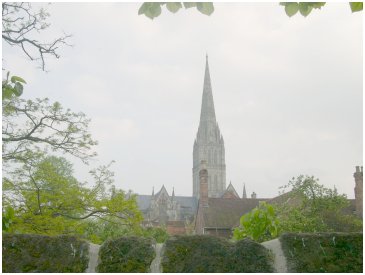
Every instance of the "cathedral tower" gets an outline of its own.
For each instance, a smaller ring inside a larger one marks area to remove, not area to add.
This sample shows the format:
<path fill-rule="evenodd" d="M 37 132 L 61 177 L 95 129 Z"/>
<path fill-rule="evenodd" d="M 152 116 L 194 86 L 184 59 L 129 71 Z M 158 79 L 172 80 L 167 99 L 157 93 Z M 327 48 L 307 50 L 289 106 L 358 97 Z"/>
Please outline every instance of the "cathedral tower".
<path fill-rule="evenodd" d="M 199 174 L 200 164 L 202 160 L 206 161 L 206 167 L 208 174 L 208 197 L 221 197 L 226 189 L 226 177 L 225 154 L 224 141 L 219 129 L 216 119 L 213 98 L 208 62 L 208 57 L 206 57 L 206 64 L 204 82 L 202 100 L 200 120 L 197 136 L 194 143 L 193 152 L 193 196 L 199 198 Z"/>

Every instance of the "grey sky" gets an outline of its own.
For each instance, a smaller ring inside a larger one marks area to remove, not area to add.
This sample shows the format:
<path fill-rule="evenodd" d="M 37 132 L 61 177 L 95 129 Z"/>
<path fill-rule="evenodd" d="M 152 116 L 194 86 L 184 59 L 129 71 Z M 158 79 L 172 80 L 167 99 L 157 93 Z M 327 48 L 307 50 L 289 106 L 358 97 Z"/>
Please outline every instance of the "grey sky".
<path fill-rule="evenodd" d="M 89 4 L 57 3 L 49 6 L 51 28 L 46 32 L 46 37 L 58 37 L 63 31 L 73 34 L 73 48 L 63 48 L 61 59 L 47 61 L 49 73 L 44 73 L 15 49 L 3 44 L 3 67 L 27 80 L 24 97 L 48 97 L 75 111 L 82 111 L 92 119 L 92 134 L 99 142 L 97 149 L 100 161 L 92 163 L 93 166 L 115 160 L 116 186 L 142 194 L 150 194 L 153 186 L 158 189 L 164 184 L 170 193 L 174 185 L 176 195 L 192 195 L 192 149 L 199 122 L 206 52 L 208 52 L 210 69 L 217 119 L 225 141 L 227 173 L 227 184 L 230 180 L 241 195 L 244 181 L 249 195 L 254 191 L 261 197 L 272 197 L 278 194 L 278 187 L 286 184 L 291 177 L 305 174 L 317 176 L 322 184 L 333 187 L 353 198 L 354 179 L 352 175 L 356 165 L 362 165 L 362 53 L 362 12 L 351 14 L 348 3 L 328 3 L 321 11 L 315 10 L 306 19 L 300 15 L 288 18 L 279 3 L 251 4 L 247 3 L 215 4 L 215 11 L 210 18 L 193 9 L 180 11 L 174 15 L 164 9 L 161 16 L 152 21 L 144 16 L 136 15 L 140 4 L 113 3 L 109 4 Z M 82 181 L 88 178 L 88 168 L 75 159 L 76 176 Z"/>

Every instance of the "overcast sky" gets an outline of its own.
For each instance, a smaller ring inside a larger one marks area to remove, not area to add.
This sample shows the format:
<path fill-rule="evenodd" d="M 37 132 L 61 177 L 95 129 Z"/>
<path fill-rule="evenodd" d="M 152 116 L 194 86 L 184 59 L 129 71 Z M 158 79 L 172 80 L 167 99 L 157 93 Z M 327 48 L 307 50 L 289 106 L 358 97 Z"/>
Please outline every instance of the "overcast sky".
<path fill-rule="evenodd" d="M 314 175 L 326 186 L 333 187 L 353 198 L 355 165 L 362 165 L 362 99 L 362 48 L 362 12 L 352 14 L 347 3 L 329 3 L 321 10 L 314 10 L 306 19 L 299 14 L 289 19 L 278 3 L 251 4 L 247 3 L 215 4 L 215 12 L 210 16 L 201 15 L 196 9 L 182 10 L 173 15 L 164 8 L 161 16 L 153 20 L 137 14 L 140 4 L 113 3 L 105 4 L 56 3 L 49 6 L 51 27 L 43 38 L 59 37 L 63 32 L 73 34 L 71 41 L 74 47 L 61 49 L 61 59 L 47 61 L 48 73 L 39 70 L 36 63 L 28 61 L 21 51 L 3 44 L 3 67 L 28 81 L 23 98 L 47 97 L 75 111 L 82 111 L 92 120 L 91 133 L 100 142 L 96 149 L 99 155 L 98 160 L 91 163 L 91 167 L 84 167 L 79 160 L 74 160 L 75 174 L 80 181 L 88 179 L 88 169 L 115 160 L 113 167 L 117 187 L 141 194 L 150 194 L 154 185 L 156 191 L 164 184 L 170 194 L 174 186 L 176 195 L 192 195 L 192 152 L 199 121 L 205 62 L 205 54 L 208 53 L 216 115 L 225 143 L 227 184 L 231 181 L 240 195 L 245 181 L 248 195 L 255 191 L 260 198 L 277 196 L 280 186 L 287 184 L 290 178 L 303 174 Z"/>

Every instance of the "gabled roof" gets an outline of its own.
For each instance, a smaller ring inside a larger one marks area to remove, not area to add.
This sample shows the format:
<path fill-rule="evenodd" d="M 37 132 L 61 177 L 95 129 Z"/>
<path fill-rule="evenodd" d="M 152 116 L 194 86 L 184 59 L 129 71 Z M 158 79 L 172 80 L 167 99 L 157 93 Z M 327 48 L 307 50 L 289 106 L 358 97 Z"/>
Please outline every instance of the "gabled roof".
<path fill-rule="evenodd" d="M 224 198 L 230 196 L 228 195 L 233 195 L 235 197 L 239 199 L 240 198 L 238 194 L 235 189 L 231 183 L 232 182 L 230 182 L 223 195 L 221 196 Z"/>
<path fill-rule="evenodd" d="M 264 201 L 266 199 L 236 199 L 214 198 L 209 198 L 208 203 L 209 207 L 204 208 L 200 208 L 200 211 L 203 211 L 204 227 L 219 228 L 232 228 L 239 225 L 239 221 L 241 216 L 247 213 L 257 206 L 258 206 L 260 201 Z"/>
<path fill-rule="evenodd" d="M 163 194 L 165 194 L 168 198 L 169 196 L 169 195 L 164 185 L 163 185 L 158 193 L 155 194 L 155 198 L 157 198 L 161 196 Z"/>

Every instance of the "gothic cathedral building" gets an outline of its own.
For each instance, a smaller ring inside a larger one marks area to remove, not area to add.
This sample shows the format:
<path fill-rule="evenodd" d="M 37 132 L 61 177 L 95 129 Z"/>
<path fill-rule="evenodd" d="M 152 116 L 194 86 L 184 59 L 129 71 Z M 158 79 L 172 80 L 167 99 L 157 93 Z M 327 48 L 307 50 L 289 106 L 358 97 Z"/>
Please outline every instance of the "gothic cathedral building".
<path fill-rule="evenodd" d="M 208 196 L 217 198 L 222 196 L 226 189 L 226 176 L 225 153 L 224 141 L 222 136 L 216 119 L 211 82 L 208 61 L 208 57 L 206 57 L 206 63 L 204 81 L 202 100 L 199 126 L 193 149 L 193 166 L 192 170 L 193 174 L 193 196 L 199 199 L 199 174 L 201 161 L 206 161 L 206 165 L 208 173 Z"/>
<path fill-rule="evenodd" d="M 226 188 L 226 172 L 224 140 L 219 128 L 216 118 L 208 60 L 206 56 L 204 81 L 199 125 L 193 148 L 193 160 L 192 175 L 193 187 L 192 196 L 176 196 L 174 190 L 170 196 L 163 184 L 156 194 L 153 190 L 151 195 L 136 195 L 138 206 L 144 217 L 143 226 L 148 227 L 165 227 L 170 235 L 191 233 L 216 235 L 230 238 L 232 234 L 232 229 L 238 225 L 241 216 L 259 205 L 262 200 L 271 203 L 282 203 L 286 198 L 286 194 L 273 198 L 257 198 L 255 191 L 249 198 L 244 185 L 242 197 L 240 197 L 231 183 Z M 358 216 L 362 218 L 362 176 L 363 172 L 362 168 L 356 167 L 355 177 L 356 185 L 355 189 L 356 199 L 350 201 L 349 212 L 356 212 Z"/>

